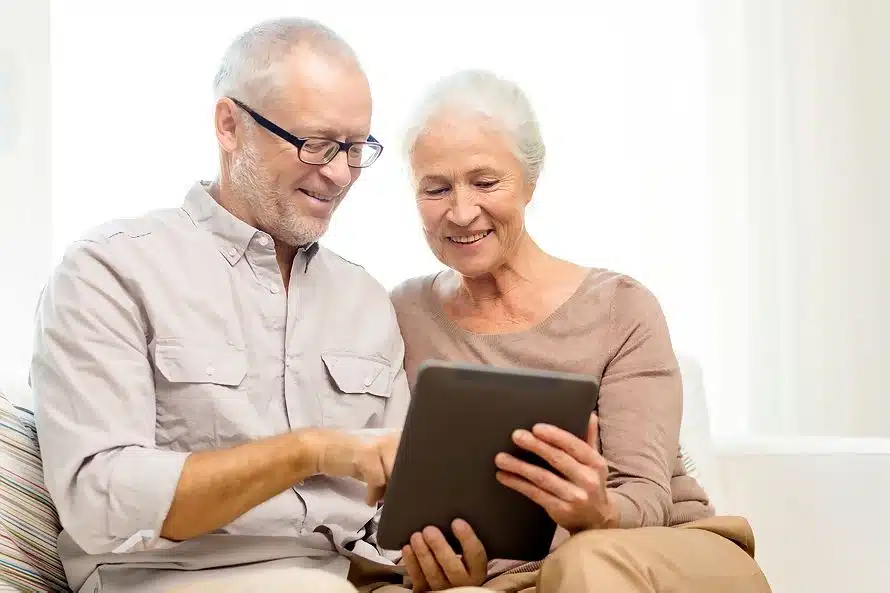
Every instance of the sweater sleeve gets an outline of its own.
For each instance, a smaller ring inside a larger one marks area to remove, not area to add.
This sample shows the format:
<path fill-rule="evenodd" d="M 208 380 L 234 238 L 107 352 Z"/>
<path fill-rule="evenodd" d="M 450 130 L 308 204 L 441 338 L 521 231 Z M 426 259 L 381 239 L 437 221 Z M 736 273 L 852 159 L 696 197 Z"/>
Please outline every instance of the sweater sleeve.
<path fill-rule="evenodd" d="M 678 363 L 672 345 L 666 320 L 657 299 L 642 285 L 627 277 L 621 277 L 616 285 L 610 309 L 609 358 L 603 372 L 598 409 L 601 451 L 609 466 L 607 485 L 620 511 L 620 527 L 664 526 L 670 524 L 672 462 L 677 453 L 682 412 L 682 382 Z"/>

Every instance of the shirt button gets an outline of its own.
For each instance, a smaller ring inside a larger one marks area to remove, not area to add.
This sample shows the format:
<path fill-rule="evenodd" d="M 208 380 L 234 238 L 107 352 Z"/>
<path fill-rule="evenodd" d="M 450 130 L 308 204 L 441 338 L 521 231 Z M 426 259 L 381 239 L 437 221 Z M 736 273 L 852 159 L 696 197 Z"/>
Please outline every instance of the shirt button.
<path fill-rule="evenodd" d="M 269 242 L 269 240 L 267 236 L 263 235 L 261 235 L 258 240 L 260 245 L 264 247 L 268 246 Z"/>
<path fill-rule="evenodd" d="M 231 248 L 229 251 L 230 256 L 235 257 L 236 257 L 238 253 L 236 249 L 235 248 Z"/>
<path fill-rule="evenodd" d="M 205 371 L 208 376 L 213 376 L 215 372 L 215 368 L 212 366 L 208 366 Z"/>
<path fill-rule="evenodd" d="M 272 292 L 270 293 L 277 294 L 279 291 L 279 289 L 277 285 L 270 285 L 269 290 Z"/>
<path fill-rule="evenodd" d="M 368 375 L 364 380 L 364 387 L 369 387 L 373 382 L 375 377 L 372 373 L 372 375 Z"/>

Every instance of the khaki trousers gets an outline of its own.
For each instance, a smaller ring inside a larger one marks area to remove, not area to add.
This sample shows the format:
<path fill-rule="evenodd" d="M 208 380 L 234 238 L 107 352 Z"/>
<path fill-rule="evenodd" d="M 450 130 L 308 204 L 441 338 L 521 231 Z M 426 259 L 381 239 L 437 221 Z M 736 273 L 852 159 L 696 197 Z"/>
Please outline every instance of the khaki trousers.
<path fill-rule="evenodd" d="M 565 542 L 547 557 L 537 571 L 504 574 L 493 578 L 480 587 L 464 587 L 451 589 L 451 593 L 500 591 L 518 593 L 770 593 L 770 586 L 754 559 L 754 537 L 748 522 L 741 517 L 715 517 L 675 527 L 651 527 L 635 529 L 593 530 L 576 535 Z M 363 593 L 404 593 L 411 590 L 393 584 L 367 584 L 358 589 Z"/>
<path fill-rule="evenodd" d="M 496 591 L 515 593 L 771 593 L 770 586 L 754 559 L 754 537 L 747 520 L 739 517 L 715 517 L 679 526 L 586 531 L 567 540 L 545 559 L 538 569 L 506 573 L 492 578 L 481 587 L 462 587 L 450 589 L 450 593 L 478 593 Z M 353 583 L 318 570 L 288 569 L 259 575 L 254 574 L 242 580 L 234 578 L 175 589 L 175 593 L 245 593 L 259 591 L 266 593 L 294 593 L 306 591 L 326 593 L 405 593 L 411 590 L 399 585 L 375 580 L 377 576 L 358 570 L 351 571 L 350 578 Z"/>

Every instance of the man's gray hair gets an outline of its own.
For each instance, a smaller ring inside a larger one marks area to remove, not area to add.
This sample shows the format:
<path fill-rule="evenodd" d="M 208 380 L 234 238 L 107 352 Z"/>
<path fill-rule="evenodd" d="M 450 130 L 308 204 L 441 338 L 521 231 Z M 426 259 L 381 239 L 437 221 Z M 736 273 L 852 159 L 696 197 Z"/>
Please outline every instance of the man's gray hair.
<path fill-rule="evenodd" d="M 545 147 L 536 115 L 526 95 L 516 83 L 498 76 L 492 72 L 484 70 L 467 70 L 453 74 L 437 82 L 423 98 L 408 127 L 404 141 L 404 149 L 409 159 L 419 137 L 427 131 L 431 120 L 440 115 L 470 116 L 482 116 L 490 120 L 507 134 L 511 141 L 513 152 L 525 168 L 529 182 L 533 183 L 537 181 L 543 167 L 545 152 Z"/>
<path fill-rule="evenodd" d="M 257 108 L 274 99 L 284 80 L 282 66 L 284 59 L 298 47 L 306 47 L 329 56 L 344 59 L 353 63 L 360 69 L 359 61 L 353 50 L 341 37 L 328 27 L 314 20 L 305 18 L 279 18 L 258 23 L 235 39 L 226 51 L 214 80 L 214 92 L 217 99 L 228 96 L 244 101 Z"/>

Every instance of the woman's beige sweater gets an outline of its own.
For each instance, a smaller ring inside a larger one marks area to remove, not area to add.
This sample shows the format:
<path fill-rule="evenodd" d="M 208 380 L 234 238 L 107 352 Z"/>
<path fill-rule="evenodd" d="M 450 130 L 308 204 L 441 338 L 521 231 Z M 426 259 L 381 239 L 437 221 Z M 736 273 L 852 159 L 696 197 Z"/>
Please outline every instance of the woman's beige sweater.
<path fill-rule="evenodd" d="M 687 475 L 679 454 L 679 433 L 683 401 L 681 376 L 664 315 L 658 301 L 643 285 L 626 276 L 600 269 L 591 270 L 574 294 L 546 319 L 531 329 L 513 333 L 479 334 L 462 329 L 443 312 L 431 289 L 435 275 L 407 280 L 393 291 L 392 298 L 406 346 L 405 366 L 410 385 L 414 385 L 418 364 L 427 359 L 462 361 L 510 367 L 527 367 L 588 374 L 601 381 L 597 410 L 602 454 L 609 464 L 608 487 L 618 495 L 621 527 L 669 526 L 696 520 L 714 514 L 705 492 L 693 478 Z"/>

